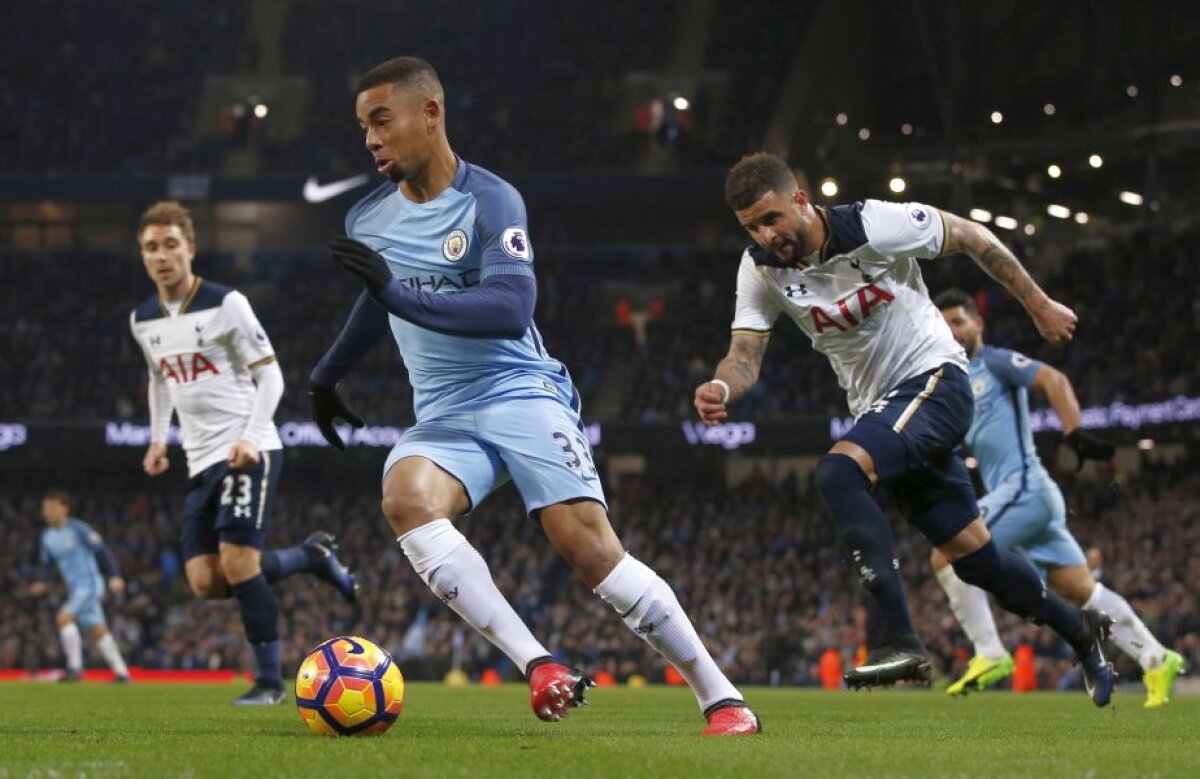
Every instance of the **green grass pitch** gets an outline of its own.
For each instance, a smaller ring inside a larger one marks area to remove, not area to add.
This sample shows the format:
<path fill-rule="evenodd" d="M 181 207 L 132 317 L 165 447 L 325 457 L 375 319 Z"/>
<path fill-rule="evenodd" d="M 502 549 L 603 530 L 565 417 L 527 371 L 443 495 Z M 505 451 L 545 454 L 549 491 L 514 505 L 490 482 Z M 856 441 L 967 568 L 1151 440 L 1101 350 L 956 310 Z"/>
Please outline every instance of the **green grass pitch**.
<path fill-rule="evenodd" d="M 0 684 L 0 779 L 15 777 L 370 777 L 385 776 L 474 777 L 529 776 L 747 777 L 776 776 L 965 777 L 1200 776 L 1200 698 L 1179 697 L 1162 710 L 1145 711 L 1137 694 L 1118 694 L 1111 709 L 1097 711 L 1082 694 L 983 694 L 959 701 L 928 691 L 842 692 L 748 689 L 748 696 L 763 720 L 765 732 L 757 738 L 703 739 L 698 734 L 704 723 L 688 690 L 676 688 L 605 688 L 590 691 L 591 704 L 556 724 L 541 723 L 530 713 L 524 686 L 454 688 L 433 684 L 409 684 L 404 713 L 388 734 L 360 740 L 310 736 L 290 703 L 272 708 L 236 709 L 229 704 L 241 686 L 58 684 L 15 682 Z"/>

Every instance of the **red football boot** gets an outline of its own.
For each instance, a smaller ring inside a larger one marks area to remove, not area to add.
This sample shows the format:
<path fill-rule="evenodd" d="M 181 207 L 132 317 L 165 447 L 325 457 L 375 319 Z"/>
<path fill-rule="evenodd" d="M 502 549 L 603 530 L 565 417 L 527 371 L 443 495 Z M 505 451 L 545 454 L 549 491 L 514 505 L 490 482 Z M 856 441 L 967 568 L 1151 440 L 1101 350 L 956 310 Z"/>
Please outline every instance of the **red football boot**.
<path fill-rule="evenodd" d="M 585 705 L 584 694 L 586 688 L 595 686 L 594 680 L 580 671 L 558 663 L 547 657 L 535 660 L 530 663 L 527 673 L 531 691 L 530 702 L 535 715 L 543 721 L 558 721 L 567 714 L 568 709 Z"/>
<path fill-rule="evenodd" d="M 728 699 L 712 705 L 704 712 L 709 726 L 702 731 L 703 736 L 745 736 L 760 733 L 762 729 L 760 721 L 744 701 L 733 699 Z"/>

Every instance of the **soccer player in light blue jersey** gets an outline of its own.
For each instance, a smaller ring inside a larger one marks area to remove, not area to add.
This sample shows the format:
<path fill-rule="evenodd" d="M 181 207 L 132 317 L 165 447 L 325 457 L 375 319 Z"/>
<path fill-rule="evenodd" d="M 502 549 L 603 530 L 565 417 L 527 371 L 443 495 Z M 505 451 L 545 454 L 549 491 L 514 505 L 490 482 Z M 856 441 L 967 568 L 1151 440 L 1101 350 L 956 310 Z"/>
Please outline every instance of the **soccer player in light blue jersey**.
<path fill-rule="evenodd" d="M 983 344 L 983 320 L 973 299 L 959 289 L 943 291 L 936 302 L 955 337 L 970 358 L 969 374 L 975 401 L 973 420 L 965 441 L 977 461 L 987 493 L 979 502 L 982 515 L 996 542 L 1027 557 L 1036 566 L 1051 589 L 1073 604 L 1106 613 L 1114 619 L 1111 637 L 1118 648 L 1141 665 L 1148 694 L 1145 705 L 1151 709 L 1168 703 L 1176 677 L 1183 669 L 1182 656 L 1165 648 L 1152 634 L 1124 598 L 1093 579 L 1084 552 L 1067 527 L 1064 498 L 1038 457 L 1029 423 L 1028 388 L 1043 390 L 1061 421 L 1066 443 L 1075 451 L 1081 464 L 1086 459 L 1112 459 L 1113 447 L 1081 430 L 1081 410 L 1071 383 L 1059 370 L 1019 353 Z M 1013 660 L 1000 641 L 985 592 L 960 580 L 943 555 L 934 549 L 930 563 L 948 596 L 953 612 L 976 649 L 965 674 L 946 690 L 953 696 L 994 685 L 1013 673 Z"/>
<path fill-rule="evenodd" d="M 414 570 L 439 598 L 512 660 L 529 678 L 533 711 L 542 720 L 556 720 L 582 701 L 589 677 L 554 660 L 497 589 L 484 559 L 451 522 L 478 508 L 491 492 L 511 479 L 552 544 L 591 589 L 618 612 L 629 627 L 679 669 L 695 694 L 713 735 L 758 733 L 758 720 L 709 654 L 669 585 L 647 566 L 627 553 L 610 525 L 605 500 L 580 415 L 580 400 L 564 366 L 548 354 L 532 317 L 536 295 L 534 256 L 523 200 L 510 183 L 455 156 L 446 137 L 444 92 L 434 69 L 421 59 L 402 57 L 382 63 L 364 75 L 357 88 L 356 111 L 367 148 L 386 181 L 348 211 L 345 236 L 332 242 L 333 259 L 366 284 L 340 336 L 311 373 L 313 415 L 332 446 L 345 447 L 332 421 L 339 417 L 358 427 L 363 423 L 342 401 L 335 387 L 348 370 L 390 330 L 402 355 L 414 393 L 416 422 L 392 451 L 384 466 L 382 510 Z"/>
<path fill-rule="evenodd" d="M 107 588 L 115 594 L 123 593 L 125 585 L 113 556 L 98 533 L 85 522 L 71 516 L 70 496 L 64 491 L 55 489 L 47 492 L 42 500 L 42 515 L 47 527 L 42 532 L 40 542 L 41 579 L 30 586 L 30 594 L 39 595 L 45 592 L 52 561 L 67 585 L 68 597 L 58 611 L 56 620 L 67 665 L 66 680 L 79 680 L 82 675 L 82 642 L 80 626 L 89 631 L 100 654 L 115 674 L 115 682 L 129 682 L 129 672 L 106 622 L 101 602 Z"/>

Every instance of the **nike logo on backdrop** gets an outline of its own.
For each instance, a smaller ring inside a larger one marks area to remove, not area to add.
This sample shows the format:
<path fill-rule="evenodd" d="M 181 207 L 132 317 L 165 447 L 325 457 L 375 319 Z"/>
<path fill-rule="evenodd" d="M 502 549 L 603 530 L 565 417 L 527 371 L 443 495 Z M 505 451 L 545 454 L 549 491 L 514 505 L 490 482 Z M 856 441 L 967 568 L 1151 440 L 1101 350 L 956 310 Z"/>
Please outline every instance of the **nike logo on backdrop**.
<path fill-rule="evenodd" d="M 355 176 L 326 184 L 320 184 L 316 176 L 310 176 L 306 181 L 303 188 L 303 199 L 310 203 L 319 203 L 324 202 L 344 193 L 357 188 L 368 182 L 371 177 L 365 173 Z"/>

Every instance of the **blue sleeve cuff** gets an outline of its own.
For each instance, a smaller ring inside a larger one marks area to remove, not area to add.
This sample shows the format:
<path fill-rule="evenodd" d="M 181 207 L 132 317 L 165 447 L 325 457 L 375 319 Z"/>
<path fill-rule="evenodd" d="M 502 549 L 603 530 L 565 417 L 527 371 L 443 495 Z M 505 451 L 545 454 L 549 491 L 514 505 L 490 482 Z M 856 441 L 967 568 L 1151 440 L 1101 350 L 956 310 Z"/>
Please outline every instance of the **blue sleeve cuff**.
<path fill-rule="evenodd" d="M 497 276 L 507 275 L 523 276 L 534 280 L 535 275 L 530 265 L 525 263 L 491 263 L 484 267 L 481 274 L 481 281 Z"/>

